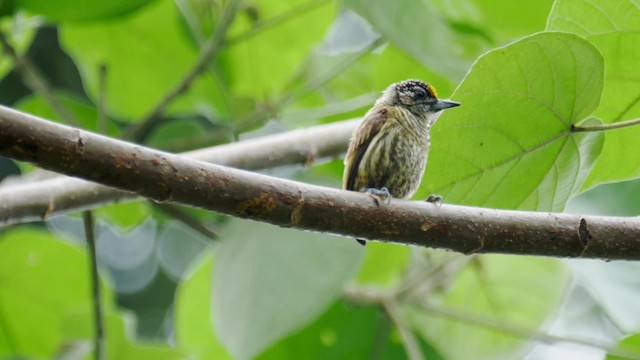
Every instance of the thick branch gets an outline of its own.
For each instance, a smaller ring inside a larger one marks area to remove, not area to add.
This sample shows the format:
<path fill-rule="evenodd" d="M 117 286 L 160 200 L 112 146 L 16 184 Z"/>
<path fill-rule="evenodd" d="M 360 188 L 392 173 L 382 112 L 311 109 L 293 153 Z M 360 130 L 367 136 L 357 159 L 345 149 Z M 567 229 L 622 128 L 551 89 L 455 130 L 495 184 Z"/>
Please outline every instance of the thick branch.
<path fill-rule="evenodd" d="M 0 108 L 0 155 L 29 162 L 51 170 L 88 179 L 133 192 L 160 202 L 171 201 L 282 226 L 337 234 L 347 236 L 440 248 L 466 253 L 500 253 L 612 259 L 640 259 L 640 221 L 636 218 L 601 217 L 497 210 L 448 205 L 439 206 L 429 203 L 394 199 L 378 206 L 370 195 L 310 185 L 211 164 L 149 149 L 65 126 L 33 118 L 6 108 Z"/>
<path fill-rule="evenodd" d="M 307 128 L 245 141 L 184 153 L 185 156 L 222 165 L 251 170 L 256 170 L 294 164 L 308 164 L 318 159 L 338 156 L 345 151 L 349 137 L 358 120 L 344 122 Z M 129 199 L 136 199 L 136 194 L 73 178 L 61 177 L 42 181 L 0 187 L 0 226 L 32 221 L 45 220 L 50 217 L 75 211 L 89 209 Z M 38 121 L 33 116 L 0 107 L 0 118 L 17 117 L 26 121 Z"/>

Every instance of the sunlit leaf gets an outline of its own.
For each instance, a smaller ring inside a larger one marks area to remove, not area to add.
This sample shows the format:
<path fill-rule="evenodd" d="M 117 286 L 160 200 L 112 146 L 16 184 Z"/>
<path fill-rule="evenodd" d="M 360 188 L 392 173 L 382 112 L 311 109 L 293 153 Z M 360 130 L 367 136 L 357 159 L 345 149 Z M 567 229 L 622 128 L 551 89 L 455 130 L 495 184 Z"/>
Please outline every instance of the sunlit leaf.
<path fill-rule="evenodd" d="M 310 51 L 320 42 L 334 15 L 333 3 L 328 1 L 305 11 L 295 10 L 301 8 L 309 1 L 270 0 L 252 3 L 251 13 L 256 17 L 253 18 L 247 14 L 242 14 L 231 30 L 231 42 L 221 55 L 220 66 L 231 88 L 237 96 L 245 96 L 262 101 L 273 101 L 284 92 L 290 90 L 287 86 Z M 244 37 L 245 32 L 252 30 L 255 21 L 268 22 L 277 17 L 283 20 L 274 22 L 275 26 L 259 29 L 251 37 Z"/>
<path fill-rule="evenodd" d="M 58 0 L 54 1 L 44 0 L 14 0 L 16 7 L 26 10 L 39 15 L 43 15 L 52 20 L 59 21 L 80 21 L 95 20 L 112 17 L 128 13 L 140 8 L 155 0 L 111 0 L 107 1 L 97 0 L 85 0 L 81 1 L 73 0 Z"/>
<path fill-rule="evenodd" d="M 130 16 L 94 23 L 72 24 L 63 24 L 60 28 L 60 38 L 62 47 L 71 55 L 80 71 L 86 90 L 93 98 L 97 98 L 98 90 L 98 70 L 101 65 L 107 66 L 105 99 L 107 108 L 115 115 L 132 120 L 137 120 L 148 113 L 168 91 L 177 85 L 197 60 L 198 52 L 187 39 L 179 22 L 179 13 L 174 3 L 168 0 L 159 0 Z M 212 77 L 205 75 L 197 80 L 186 94 L 170 107 L 171 112 L 192 112 L 201 111 L 205 113 L 223 112 L 219 91 Z"/>
<path fill-rule="evenodd" d="M 572 32 L 584 36 L 607 33 L 617 31 L 635 31 L 640 30 L 640 24 L 637 17 L 640 16 L 640 8 L 635 0 L 619 0 L 615 1 L 601 0 L 556 0 L 553 8 L 549 16 L 547 27 L 548 30 L 563 31 Z"/>
<path fill-rule="evenodd" d="M 362 284 L 375 284 L 376 286 L 385 285 L 395 285 L 405 274 L 406 268 L 408 264 L 411 252 L 410 247 L 402 245 L 392 245 L 385 243 L 369 242 L 367 248 L 364 262 L 355 281 Z"/>
<path fill-rule="evenodd" d="M 549 0 L 525 1 L 483 0 L 430 0 L 429 2 L 438 7 L 447 17 L 451 23 L 455 24 L 457 31 L 478 32 L 487 37 L 495 45 L 499 45 L 544 29 L 553 1 Z M 526 16 L 514 16 L 514 14 L 526 14 Z"/>
<path fill-rule="evenodd" d="M 92 321 L 89 261 L 84 252 L 42 231 L 22 230 L 5 233 L 0 240 L 0 324 L 0 357 L 16 355 L 50 358 L 66 339 L 60 330 L 67 316 L 80 311 L 85 313 L 88 322 Z M 111 307 L 111 293 L 103 287 L 103 304 L 108 311 Z M 90 331 L 83 334 L 85 339 L 89 339 L 92 335 Z"/>

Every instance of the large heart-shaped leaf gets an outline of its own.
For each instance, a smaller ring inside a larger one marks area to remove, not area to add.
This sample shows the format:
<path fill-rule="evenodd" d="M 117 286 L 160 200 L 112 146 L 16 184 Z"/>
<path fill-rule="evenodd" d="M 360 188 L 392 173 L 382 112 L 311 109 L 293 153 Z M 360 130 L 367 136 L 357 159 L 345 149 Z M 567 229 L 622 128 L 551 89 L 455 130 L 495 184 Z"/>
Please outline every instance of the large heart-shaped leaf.
<path fill-rule="evenodd" d="M 560 33 L 539 33 L 502 48 L 490 52 L 479 58 L 452 97 L 462 103 L 462 107 L 446 111 L 434 128 L 432 138 L 433 144 L 421 196 L 428 192 L 442 194 L 449 202 L 494 207 L 561 211 L 572 195 L 576 193 L 591 170 L 602 147 L 602 133 L 575 134 L 570 131 L 571 125 L 584 121 L 598 106 L 603 84 L 603 60 L 596 48 L 585 40 L 575 35 Z"/>
<path fill-rule="evenodd" d="M 605 76 L 605 85 L 601 103 L 595 114 L 606 123 L 611 123 L 640 118 L 640 40 L 640 8 L 636 2 L 631 0 L 610 1 L 604 0 L 559 0 L 556 4 L 549 18 L 548 29 L 573 32 L 586 37 L 594 44 L 603 55 L 606 69 Z M 606 132 L 602 154 L 593 171 L 584 184 L 585 189 L 602 183 L 626 180 L 640 177 L 640 157 L 636 156 L 640 151 L 640 144 L 637 140 L 640 135 L 640 127 Z"/>

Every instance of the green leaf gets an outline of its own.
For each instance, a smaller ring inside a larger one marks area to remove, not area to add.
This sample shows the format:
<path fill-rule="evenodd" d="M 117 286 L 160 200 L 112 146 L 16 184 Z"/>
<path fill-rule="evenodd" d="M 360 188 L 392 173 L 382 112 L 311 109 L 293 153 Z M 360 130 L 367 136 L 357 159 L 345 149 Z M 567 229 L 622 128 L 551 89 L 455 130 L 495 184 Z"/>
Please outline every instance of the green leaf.
<path fill-rule="evenodd" d="M 378 359 L 399 359 L 407 357 L 399 340 L 392 331 L 392 325 L 383 313 L 374 307 L 354 307 L 339 300 L 314 322 L 302 330 L 284 339 L 273 346 L 258 357 L 259 360 L 278 359 L 346 359 L 352 360 L 361 359 L 371 359 L 374 353 Z"/>
<path fill-rule="evenodd" d="M 515 357 L 506 355 L 524 345 L 528 339 L 515 337 L 507 330 L 497 330 L 512 325 L 534 331 L 559 303 L 563 296 L 568 279 L 566 271 L 557 260 L 541 258 L 524 258 L 520 256 L 486 255 L 476 259 L 472 266 L 468 266 L 451 281 L 452 287 L 442 293 L 434 293 L 427 302 L 436 308 L 422 311 L 418 309 L 410 310 L 413 325 L 438 349 L 449 359 L 490 359 Z M 495 325 L 493 327 L 480 325 L 472 320 L 478 318 L 484 322 Z M 446 313 L 436 310 L 439 308 L 447 309 Z"/>
<path fill-rule="evenodd" d="M 252 11 L 257 18 L 252 18 L 246 14 L 240 15 L 230 30 L 232 42 L 221 55 L 220 64 L 223 73 L 235 95 L 263 101 L 275 100 L 280 94 L 289 90 L 288 84 L 297 67 L 302 63 L 312 49 L 321 39 L 334 16 L 334 3 L 330 2 L 306 12 L 291 10 L 309 2 L 305 0 L 270 0 L 251 3 Z M 265 28 L 256 32 L 254 36 L 236 41 L 233 38 L 253 29 L 255 20 L 268 22 L 283 15 L 282 21 L 275 22 L 276 26 Z"/>
<path fill-rule="evenodd" d="M 298 126 L 306 120 L 312 120 L 314 124 L 321 122 L 344 120 L 346 118 L 360 117 L 364 115 L 384 89 L 393 83 L 412 78 L 422 79 L 436 87 L 440 95 L 446 97 L 453 91 L 455 84 L 446 78 L 425 67 L 414 58 L 392 44 L 364 55 L 355 65 L 348 68 L 322 87 L 320 91 L 311 93 L 301 98 L 290 111 L 283 114 L 288 121 Z M 312 78 L 318 73 L 325 72 L 344 61 L 344 56 L 353 56 L 353 54 L 337 56 L 315 54 L 307 63 L 304 78 L 308 80 Z M 342 175 L 342 164 L 340 163 L 340 178 Z M 352 103 L 356 106 L 344 106 Z M 330 97 L 324 96 L 331 93 Z"/>
<path fill-rule="evenodd" d="M 5 17 L 0 20 L 0 29 L 5 35 L 8 41 L 19 55 L 24 55 L 31 45 L 40 22 L 37 18 L 18 13 L 13 15 L 10 17 Z M 0 58 L 0 79 L 10 72 L 15 66 L 13 58 L 5 53 Z"/>
<path fill-rule="evenodd" d="M 38 95 L 30 95 L 20 100 L 15 106 L 19 110 L 50 120 L 57 121 L 72 126 L 77 126 L 90 131 L 98 131 L 98 112 L 94 105 L 89 103 L 85 100 L 73 94 L 64 92 L 55 92 L 53 96 L 59 104 L 67 109 L 77 123 L 73 124 L 66 123 L 66 119 L 61 118 L 44 98 Z M 114 123 L 108 119 L 105 120 L 108 121 L 107 128 L 107 135 L 118 135 L 118 130 Z"/>
<path fill-rule="evenodd" d="M 149 341 L 141 341 L 135 338 L 136 329 L 134 319 L 131 314 L 118 312 L 106 312 L 103 316 L 104 325 L 105 354 L 105 358 L 110 359 L 132 360 L 143 359 L 165 360 L 176 359 L 185 359 L 185 354 L 179 351 L 159 342 Z M 79 339 L 87 341 L 93 339 L 88 334 L 93 334 L 93 323 L 92 325 L 93 314 L 88 312 L 79 312 L 68 316 L 61 328 L 63 333 L 67 339 Z"/>
<path fill-rule="evenodd" d="M 624 0 L 614 2 L 603 0 L 586 1 L 582 0 L 562 0 L 557 2 L 549 19 L 548 28 L 553 30 L 570 31 L 586 36 L 598 49 L 603 55 L 606 69 L 605 76 L 605 85 L 601 103 L 595 114 L 606 123 L 610 123 L 640 118 L 640 69 L 637 65 L 640 60 L 640 9 L 634 1 Z M 587 189 L 602 183 L 626 180 L 640 177 L 640 159 L 634 155 L 640 151 L 640 146 L 636 140 L 640 134 L 640 126 L 606 132 L 602 154 L 582 189 Z"/>
<path fill-rule="evenodd" d="M 348 0 L 344 4 L 367 20 L 373 28 L 391 42 L 413 56 L 425 66 L 454 79 L 460 79 L 468 67 L 471 59 L 481 52 L 481 46 L 475 41 L 466 41 L 455 37 L 445 18 L 432 6 L 423 1 L 404 0 L 396 1 L 379 0 L 375 1 L 359 0 Z M 468 53 L 466 58 L 462 56 L 464 51 Z"/>
<path fill-rule="evenodd" d="M 617 32 L 608 34 L 591 36 L 589 39 L 596 45 L 605 58 L 606 71 L 605 76 L 605 84 L 602 103 L 595 113 L 607 123 L 611 123 L 640 118 L 640 69 L 637 65 L 640 61 L 640 32 Z M 603 151 L 594 169 L 582 188 L 586 189 L 602 183 L 632 179 L 640 177 L 640 159 L 637 155 L 640 151 L 640 144 L 637 140 L 640 136 L 640 125 L 627 128 L 606 132 Z"/>
<path fill-rule="evenodd" d="M 617 31 L 635 31 L 640 30 L 640 22 L 637 20 L 640 15 L 640 8 L 635 0 L 619 0 L 615 1 L 603 0 L 556 0 L 553 8 L 548 20 L 547 27 L 548 30 L 572 32 L 584 36 L 607 33 Z"/>
<path fill-rule="evenodd" d="M 404 276 L 411 252 L 411 248 L 407 246 L 376 242 L 368 242 L 364 262 L 357 276 L 356 281 L 361 284 L 374 284 L 378 286 L 383 285 L 389 286 L 394 285 Z"/>
<path fill-rule="evenodd" d="M 43 15 L 52 20 L 57 21 L 81 21 L 94 20 L 112 17 L 125 14 L 136 10 L 153 1 L 154 0 L 111 0 L 107 1 L 99 0 L 58 0 L 54 1 L 46 0 L 14 0 L 16 7 L 26 10 L 39 15 Z"/>
<path fill-rule="evenodd" d="M 544 29 L 553 1 L 549 0 L 526 1 L 480 0 L 430 0 L 433 4 L 439 7 L 451 22 L 464 25 L 482 30 L 491 39 L 497 44 L 502 44 Z M 518 16 L 514 14 L 522 14 L 525 16 Z"/>
<path fill-rule="evenodd" d="M 432 193 L 443 195 L 447 202 L 492 207 L 560 211 L 578 190 L 591 170 L 602 146 L 602 134 L 596 133 L 575 134 L 570 132 L 571 125 L 584 121 L 597 107 L 603 85 L 603 60 L 595 47 L 578 36 L 561 33 L 540 33 L 488 53 L 479 58 L 453 95 L 453 99 L 462 103 L 462 107 L 446 111 L 432 131 L 432 147 L 425 177 L 419 197 Z"/>
<path fill-rule="evenodd" d="M 176 293 L 175 316 L 175 333 L 177 346 L 200 359 L 212 359 L 223 360 L 232 359 L 217 337 L 212 325 L 213 320 L 211 311 L 213 268 L 215 260 L 211 253 L 206 252 L 193 266 L 180 284 Z"/>
<path fill-rule="evenodd" d="M 115 204 L 103 207 L 96 210 L 97 215 L 106 217 L 110 223 L 115 225 L 122 229 L 131 229 L 140 225 L 150 216 L 150 203 L 137 201 L 139 202 L 128 202 Z"/>
<path fill-rule="evenodd" d="M 80 71 L 87 92 L 95 99 L 98 92 L 98 68 L 104 64 L 107 68 L 105 99 L 107 108 L 111 114 L 135 121 L 147 114 L 167 92 L 178 84 L 196 61 L 198 52 L 183 35 L 183 29 L 179 21 L 179 13 L 174 3 L 168 0 L 159 0 L 131 16 L 97 23 L 75 24 L 63 24 L 60 28 L 60 37 L 61 45 L 72 57 Z M 197 110 L 207 114 L 220 112 L 222 108 L 218 87 L 210 76 L 201 76 L 187 92 L 170 107 L 169 112 L 193 112 Z"/>
<path fill-rule="evenodd" d="M 226 229 L 214 269 L 213 292 L 214 325 L 219 334 L 220 339 L 234 356 L 240 359 L 251 358 L 279 339 L 309 323 L 322 313 L 341 292 L 344 285 L 355 273 L 360 265 L 365 250 L 355 241 L 313 233 L 302 233 L 296 230 L 286 229 L 260 223 L 233 219 Z"/>
<path fill-rule="evenodd" d="M 69 314 L 84 312 L 89 323 L 93 319 L 90 311 L 92 302 L 89 278 L 88 258 L 83 252 L 69 244 L 60 241 L 45 232 L 28 230 L 6 232 L 0 239 L 0 357 L 20 354 L 24 356 L 50 358 L 66 339 L 60 330 Z M 104 307 L 108 311 L 111 307 L 111 294 L 104 286 L 102 290 Z M 89 338 L 92 333 L 86 332 L 83 338 Z"/>
<path fill-rule="evenodd" d="M 640 334 L 634 334 L 626 337 L 617 344 L 619 349 L 628 351 L 632 353 L 640 354 Z M 607 355 L 606 360 L 625 360 L 630 358 L 624 357 L 612 355 Z"/>

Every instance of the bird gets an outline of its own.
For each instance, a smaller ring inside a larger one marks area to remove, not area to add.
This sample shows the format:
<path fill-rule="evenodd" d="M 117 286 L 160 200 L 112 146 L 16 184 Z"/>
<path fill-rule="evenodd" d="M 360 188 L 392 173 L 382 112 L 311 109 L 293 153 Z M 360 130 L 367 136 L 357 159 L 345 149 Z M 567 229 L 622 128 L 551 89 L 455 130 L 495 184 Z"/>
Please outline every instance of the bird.
<path fill-rule="evenodd" d="M 426 165 L 430 144 L 430 130 L 439 117 L 442 110 L 460 106 L 459 102 L 438 99 L 436 90 L 432 85 L 419 80 L 411 79 L 389 85 L 375 102 L 372 108 L 365 114 L 364 118 L 352 134 L 344 161 L 343 190 L 365 192 L 381 197 L 406 199 L 414 195 L 420 184 Z M 432 194 L 427 201 L 441 201 L 441 197 Z M 366 245 L 366 240 L 356 239 L 361 245 Z"/>

